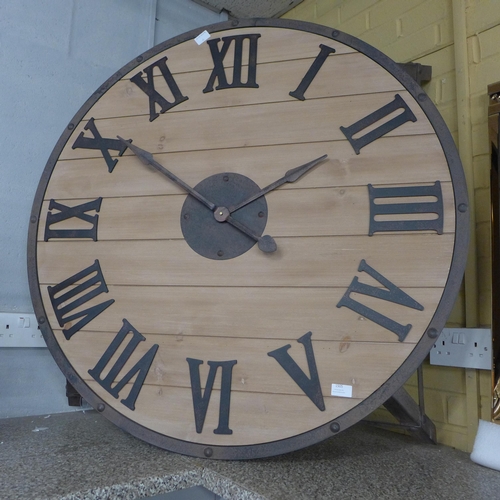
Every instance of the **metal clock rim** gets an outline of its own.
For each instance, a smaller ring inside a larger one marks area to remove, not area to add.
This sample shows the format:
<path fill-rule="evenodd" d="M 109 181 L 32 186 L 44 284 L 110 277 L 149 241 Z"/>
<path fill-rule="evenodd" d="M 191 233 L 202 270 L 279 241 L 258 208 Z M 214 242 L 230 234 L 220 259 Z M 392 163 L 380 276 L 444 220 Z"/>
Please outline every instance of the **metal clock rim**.
<path fill-rule="evenodd" d="M 441 116 L 434 105 L 417 83 L 391 60 L 377 49 L 354 37 L 332 28 L 302 21 L 275 19 L 248 19 L 222 22 L 195 29 L 161 43 L 140 55 L 119 70 L 94 92 L 78 111 L 57 142 L 46 164 L 35 195 L 30 218 L 27 255 L 29 286 L 33 304 L 40 328 L 51 353 L 64 374 L 86 400 L 118 427 L 151 444 L 182 454 L 215 459 L 246 459 L 263 458 L 290 452 L 318 443 L 353 425 L 385 402 L 403 384 L 422 362 L 435 340 L 434 334 L 443 328 L 454 304 L 461 284 L 467 258 L 469 238 L 469 215 L 465 177 L 453 139 Z M 60 154 L 76 125 L 107 90 L 126 74 L 146 60 L 160 52 L 194 38 L 206 29 L 210 33 L 246 27 L 290 29 L 320 35 L 340 42 L 357 50 L 373 60 L 399 80 L 419 104 L 433 126 L 447 160 L 454 190 L 456 214 L 455 243 L 450 269 L 441 300 L 427 330 L 410 354 L 384 384 L 353 408 L 332 421 L 298 435 L 272 442 L 229 446 L 199 444 L 164 435 L 146 428 L 105 404 L 79 377 L 59 346 L 48 323 L 38 283 L 36 248 L 39 218 L 44 195 L 53 170 Z"/>

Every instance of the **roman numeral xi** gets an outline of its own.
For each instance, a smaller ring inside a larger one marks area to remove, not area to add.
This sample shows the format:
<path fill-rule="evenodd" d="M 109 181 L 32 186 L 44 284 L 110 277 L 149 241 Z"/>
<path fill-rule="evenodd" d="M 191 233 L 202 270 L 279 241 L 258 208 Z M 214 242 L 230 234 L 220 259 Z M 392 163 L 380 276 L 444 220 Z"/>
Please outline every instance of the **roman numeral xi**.
<path fill-rule="evenodd" d="M 160 115 L 157 111 L 157 106 L 159 106 L 161 115 L 189 98 L 183 95 L 172 74 L 166 63 L 167 57 L 165 56 L 144 69 L 132 77 L 131 81 L 141 89 L 149 97 L 149 105 L 150 121 L 154 120 Z M 168 100 L 165 96 L 159 93 L 155 87 L 155 78 L 153 72 L 155 68 L 158 68 L 172 95 L 172 100 Z M 146 80 L 142 77 L 143 72 L 146 76 Z"/>

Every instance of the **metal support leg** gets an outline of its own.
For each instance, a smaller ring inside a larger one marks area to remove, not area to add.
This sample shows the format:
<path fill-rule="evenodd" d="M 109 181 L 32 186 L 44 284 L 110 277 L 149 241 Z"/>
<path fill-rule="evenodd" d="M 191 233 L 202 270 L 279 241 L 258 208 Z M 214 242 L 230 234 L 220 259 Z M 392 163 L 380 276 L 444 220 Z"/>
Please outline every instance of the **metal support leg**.
<path fill-rule="evenodd" d="M 418 390 L 418 395 L 419 403 L 417 404 L 407 391 L 402 387 L 391 397 L 384 403 L 385 408 L 398 420 L 399 424 L 394 424 L 386 422 L 377 422 L 371 421 L 372 424 L 385 427 L 402 428 L 409 431 L 421 440 L 435 444 L 437 443 L 436 432 L 436 428 L 433 422 L 429 419 L 425 413 L 423 382 L 423 371 L 421 364 L 417 370 Z"/>

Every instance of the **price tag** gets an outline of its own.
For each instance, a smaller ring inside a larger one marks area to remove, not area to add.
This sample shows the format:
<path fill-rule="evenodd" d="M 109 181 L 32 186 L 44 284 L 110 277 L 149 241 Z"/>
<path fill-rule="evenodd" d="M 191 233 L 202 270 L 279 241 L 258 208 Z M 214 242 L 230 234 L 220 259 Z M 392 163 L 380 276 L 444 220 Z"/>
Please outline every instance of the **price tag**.
<path fill-rule="evenodd" d="M 331 387 L 331 395 L 334 396 L 351 398 L 352 396 L 352 386 L 348 385 L 336 384 L 332 384 Z"/>
<path fill-rule="evenodd" d="M 205 30 L 194 39 L 197 44 L 200 45 L 205 41 L 210 38 L 211 35 Z"/>

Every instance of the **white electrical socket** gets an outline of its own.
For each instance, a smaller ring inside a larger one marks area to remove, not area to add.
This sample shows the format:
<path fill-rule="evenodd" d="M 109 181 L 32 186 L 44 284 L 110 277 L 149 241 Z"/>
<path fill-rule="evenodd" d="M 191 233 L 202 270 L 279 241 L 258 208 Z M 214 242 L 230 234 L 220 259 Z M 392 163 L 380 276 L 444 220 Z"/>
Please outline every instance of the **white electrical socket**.
<path fill-rule="evenodd" d="M 26 313 L 0 313 L 0 348 L 5 347 L 46 347 L 46 344 L 40 331 L 34 314 Z"/>
<path fill-rule="evenodd" d="M 435 343 L 430 352 L 430 364 L 435 365 L 492 370 L 492 337 L 490 329 L 463 328 L 445 328 Z"/>

